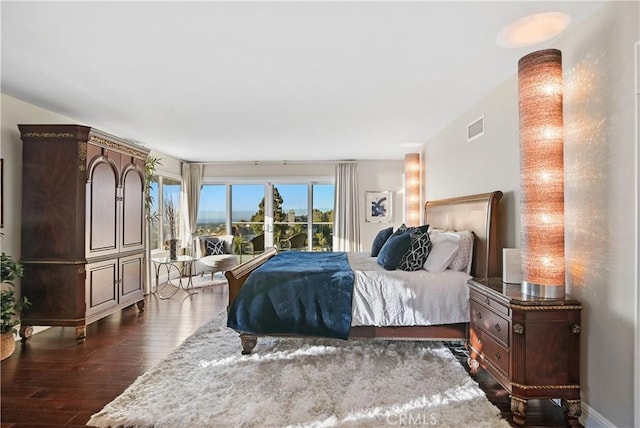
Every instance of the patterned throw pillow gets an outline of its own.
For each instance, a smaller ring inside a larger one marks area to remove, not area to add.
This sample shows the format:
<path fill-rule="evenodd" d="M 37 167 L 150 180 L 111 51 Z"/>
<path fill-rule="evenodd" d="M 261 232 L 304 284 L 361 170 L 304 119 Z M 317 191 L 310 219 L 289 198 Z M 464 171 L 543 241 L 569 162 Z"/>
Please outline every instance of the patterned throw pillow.
<path fill-rule="evenodd" d="M 208 239 L 205 243 L 206 254 L 204 255 L 218 255 L 225 254 L 224 247 L 224 242 L 217 239 L 213 240 L 214 239 Z"/>
<path fill-rule="evenodd" d="M 419 232 L 424 233 L 428 233 L 429 229 L 429 224 L 427 224 L 423 225 L 414 227 L 415 230 L 416 228 Z"/>
<path fill-rule="evenodd" d="M 471 270 L 473 250 L 473 246 L 474 236 L 472 231 L 460 231 L 458 232 L 444 232 L 447 234 L 457 235 L 459 238 L 459 248 L 455 257 L 449 266 L 449 269 L 456 271 L 462 271 L 470 274 Z"/>
<path fill-rule="evenodd" d="M 423 268 L 431 249 L 432 244 L 428 233 L 422 233 L 419 229 L 413 231 L 410 236 L 411 240 L 409 249 L 403 256 L 399 264 L 399 269 L 406 271 L 416 271 Z"/>

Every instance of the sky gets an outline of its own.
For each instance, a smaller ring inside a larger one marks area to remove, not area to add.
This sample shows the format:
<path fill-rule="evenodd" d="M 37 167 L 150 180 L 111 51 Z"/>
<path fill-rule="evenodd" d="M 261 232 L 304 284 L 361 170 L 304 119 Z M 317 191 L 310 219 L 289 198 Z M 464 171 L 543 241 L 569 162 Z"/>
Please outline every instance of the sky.
<path fill-rule="evenodd" d="M 242 184 L 233 186 L 232 206 L 234 212 L 256 212 L 259 204 L 264 196 L 265 185 L 260 184 Z M 295 210 L 296 214 L 307 214 L 307 184 L 274 184 L 283 199 L 283 211 L 286 212 L 291 209 Z M 226 203 L 226 185 L 204 185 L 201 193 L 199 213 L 203 213 L 207 211 L 224 212 Z M 314 189 L 314 199 L 313 204 L 315 208 L 325 211 L 332 209 L 334 203 L 333 198 L 334 184 L 315 184 Z"/>

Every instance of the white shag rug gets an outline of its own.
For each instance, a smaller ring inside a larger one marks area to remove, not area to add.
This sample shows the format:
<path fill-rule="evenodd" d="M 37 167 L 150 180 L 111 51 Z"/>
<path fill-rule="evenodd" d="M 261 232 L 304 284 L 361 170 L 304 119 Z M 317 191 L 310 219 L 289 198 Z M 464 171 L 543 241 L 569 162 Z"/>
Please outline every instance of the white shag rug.
<path fill-rule="evenodd" d="M 470 377 L 449 350 L 440 343 L 418 342 L 388 342 L 376 340 L 348 341 L 325 339 L 288 339 L 260 338 L 252 355 L 242 356 L 238 334 L 226 327 L 226 314 L 222 313 L 199 329 L 164 360 L 141 376 L 119 396 L 91 418 L 88 426 L 167 427 L 355 427 L 425 425 L 437 427 L 509 427 L 508 423 L 500 418 L 500 411 L 488 401 L 484 393 Z"/>
<path fill-rule="evenodd" d="M 228 281 L 222 272 L 216 272 L 212 277 L 211 273 L 205 273 L 202 275 L 199 274 L 194 276 L 191 278 L 192 282 L 194 288 L 198 288 L 214 286 L 221 286 L 228 285 Z M 187 278 L 183 278 L 183 281 L 187 281 Z"/>

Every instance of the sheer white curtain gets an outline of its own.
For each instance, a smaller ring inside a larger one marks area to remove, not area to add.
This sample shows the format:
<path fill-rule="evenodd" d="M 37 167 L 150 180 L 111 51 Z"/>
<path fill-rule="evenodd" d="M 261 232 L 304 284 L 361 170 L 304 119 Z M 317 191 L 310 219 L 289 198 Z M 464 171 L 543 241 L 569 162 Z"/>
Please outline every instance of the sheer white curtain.
<path fill-rule="evenodd" d="M 361 251 L 360 234 L 360 224 L 359 199 L 357 173 L 357 163 L 339 163 L 336 165 L 335 188 L 334 224 L 333 251 L 341 251 L 354 252 Z"/>
<path fill-rule="evenodd" d="M 188 252 L 192 255 L 196 254 L 194 245 L 194 241 L 196 228 L 200 194 L 202 184 L 203 170 L 203 166 L 198 164 L 182 163 L 182 206 L 186 209 L 186 213 L 182 216 L 184 228 L 183 241 L 183 247 L 187 248 Z"/>

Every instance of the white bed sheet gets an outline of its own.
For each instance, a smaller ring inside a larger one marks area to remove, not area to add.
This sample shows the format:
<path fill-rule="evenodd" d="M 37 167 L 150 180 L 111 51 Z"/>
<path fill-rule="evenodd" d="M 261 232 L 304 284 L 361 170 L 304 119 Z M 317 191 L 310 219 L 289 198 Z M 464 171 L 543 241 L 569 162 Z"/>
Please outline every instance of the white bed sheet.
<path fill-rule="evenodd" d="M 448 270 L 440 273 L 434 273 L 423 270 L 408 272 L 399 270 L 391 271 L 384 270 L 369 253 L 362 252 L 358 253 L 348 253 L 348 260 L 355 274 L 352 314 L 352 326 L 410 326 L 419 325 L 423 326 L 465 322 L 469 322 L 469 292 L 466 283 L 471 276 L 466 273 Z"/>

